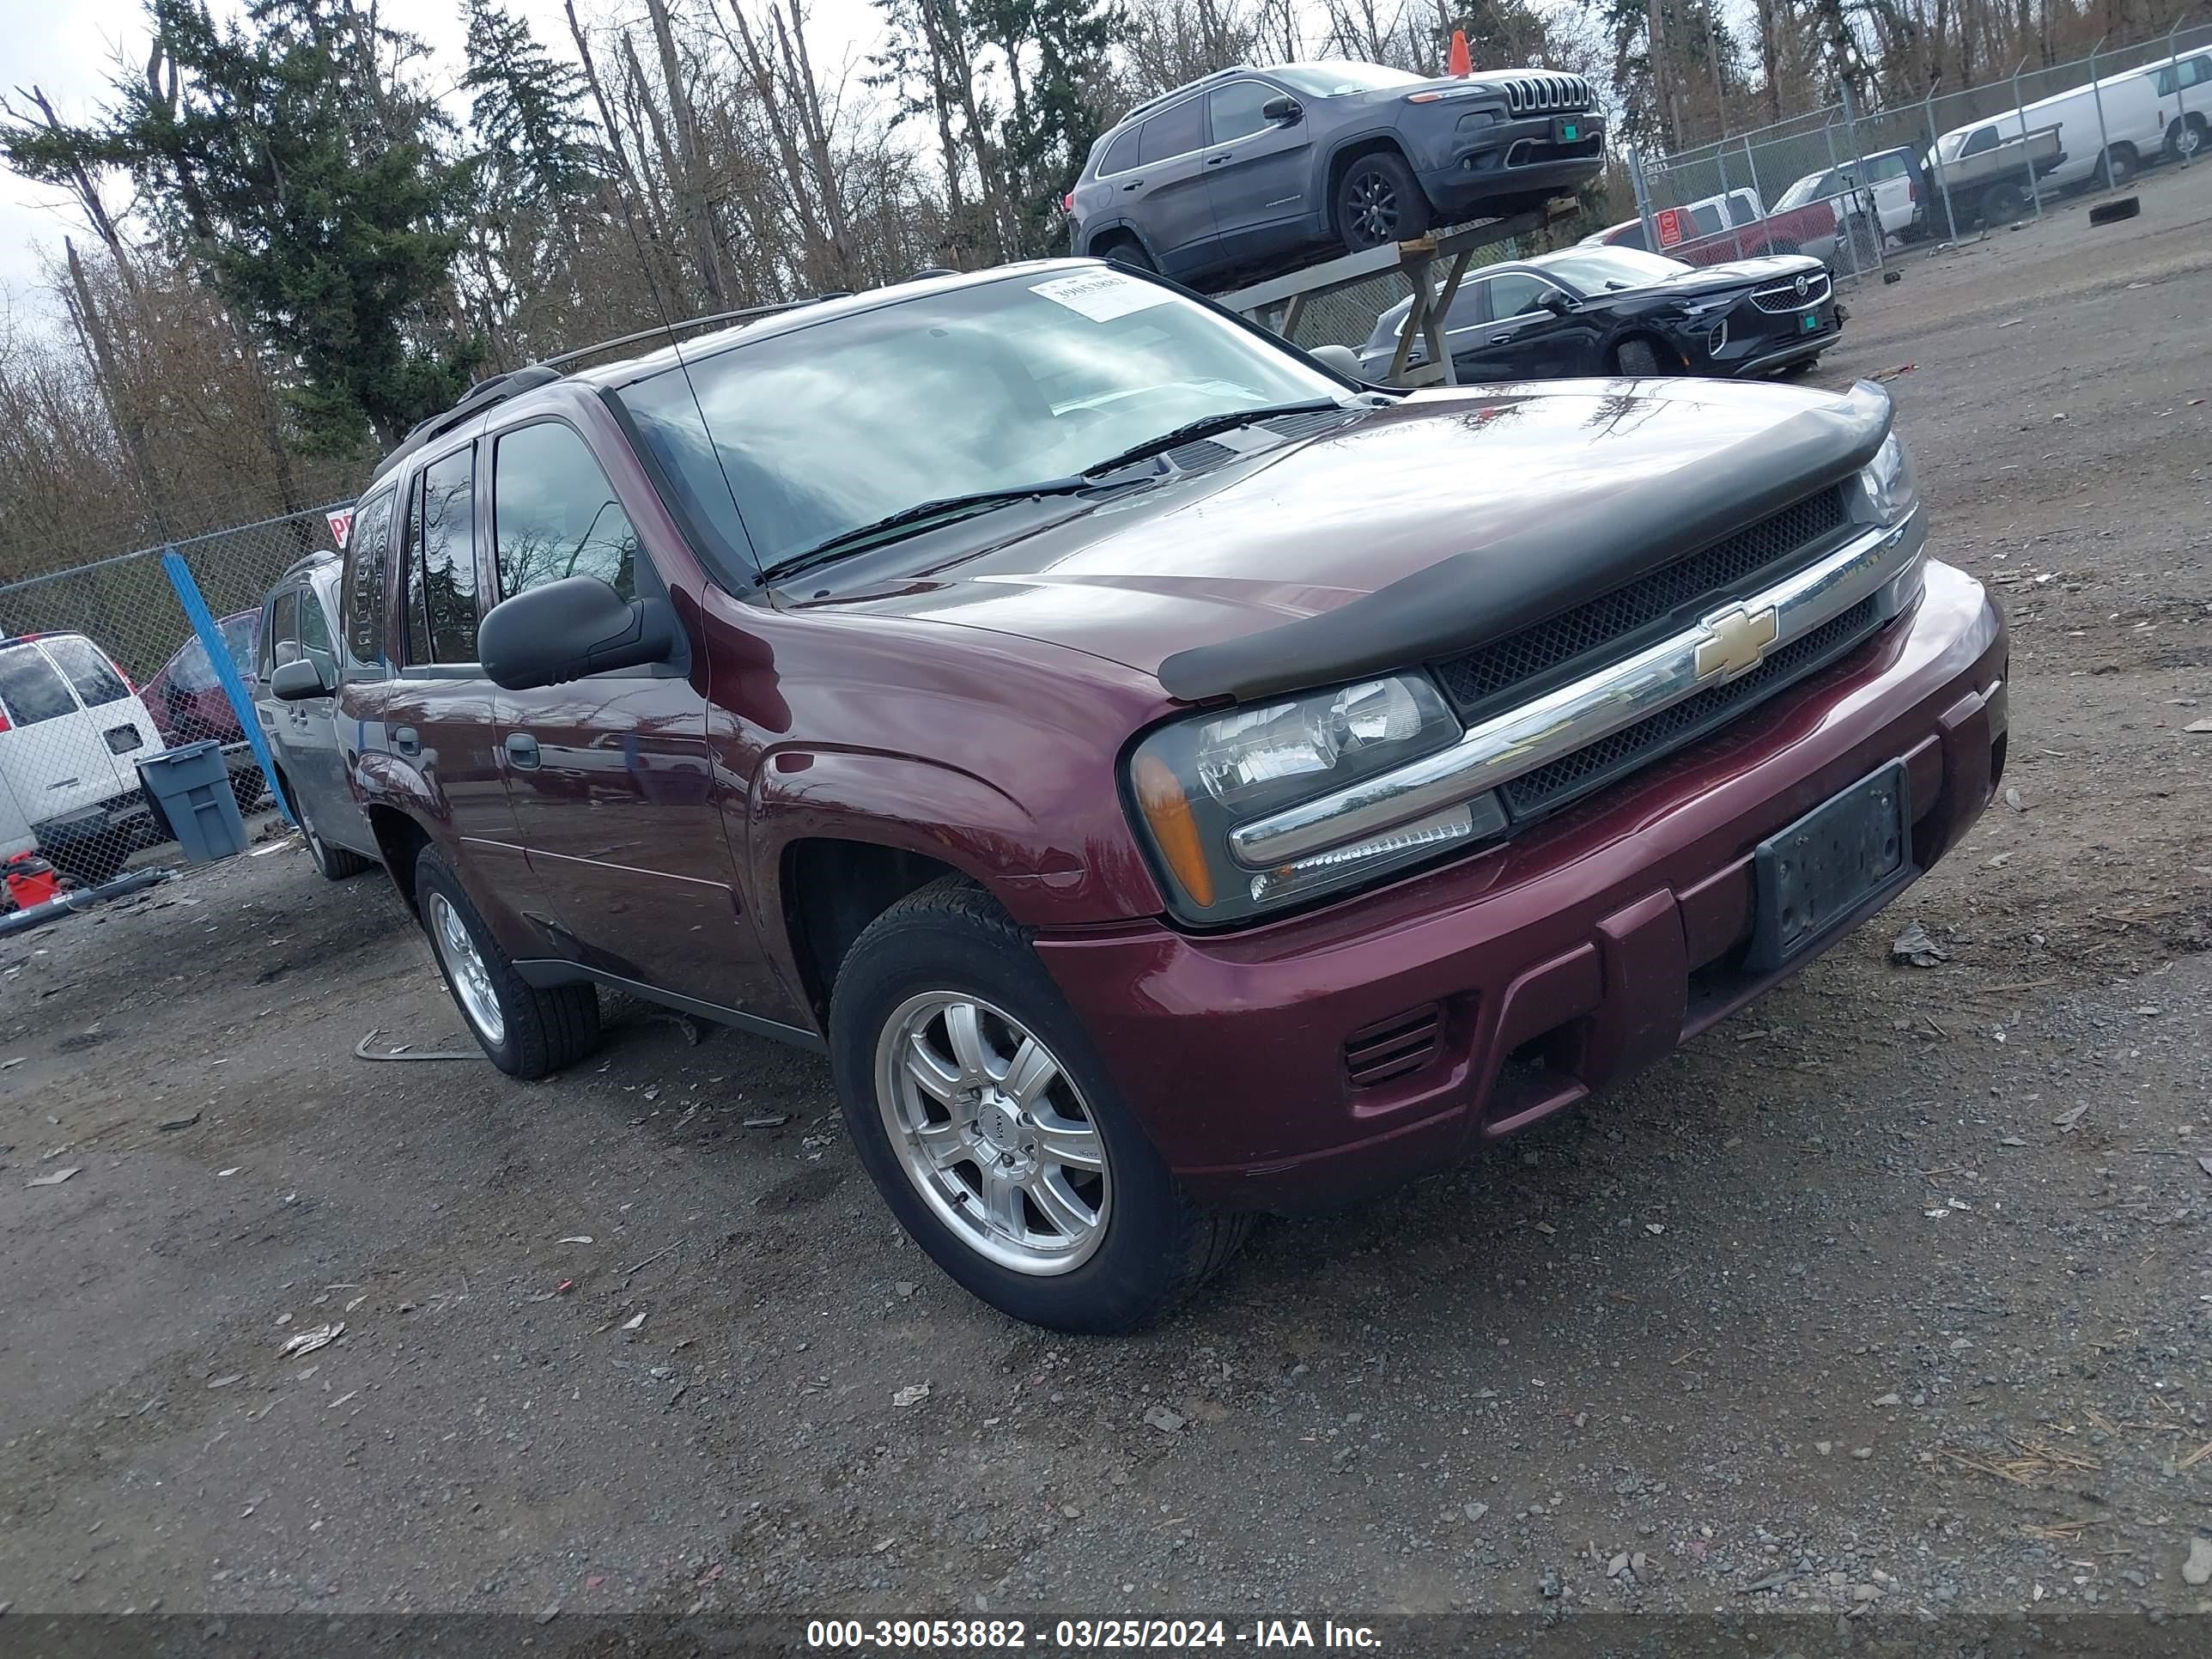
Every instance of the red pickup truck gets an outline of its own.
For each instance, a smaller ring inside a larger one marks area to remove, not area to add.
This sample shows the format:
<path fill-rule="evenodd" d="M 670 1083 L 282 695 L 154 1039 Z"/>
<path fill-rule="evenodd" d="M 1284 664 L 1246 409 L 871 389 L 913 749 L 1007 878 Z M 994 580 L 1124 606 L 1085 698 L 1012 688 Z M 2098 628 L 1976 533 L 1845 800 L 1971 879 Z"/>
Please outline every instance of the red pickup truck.
<path fill-rule="evenodd" d="M 1831 199 L 1816 200 L 1797 208 L 1767 213 L 1754 191 L 1742 189 L 1675 207 L 1654 210 L 1652 237 L 1648 238 L 1640 217 L 1612 226 L 1585 239 L 1585 242 L 1644 248 L 1697 265 L 1714 265 L 1740 259 L 1809 251 L 1816 252 L 1833 246 L 1838 227 L 1835 202 Z"/>

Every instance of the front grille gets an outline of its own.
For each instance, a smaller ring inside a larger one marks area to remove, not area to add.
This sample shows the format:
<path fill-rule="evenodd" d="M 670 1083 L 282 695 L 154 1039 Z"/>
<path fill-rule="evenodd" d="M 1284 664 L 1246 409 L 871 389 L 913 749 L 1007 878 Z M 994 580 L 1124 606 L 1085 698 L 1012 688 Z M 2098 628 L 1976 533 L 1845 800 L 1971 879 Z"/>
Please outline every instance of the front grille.
<path fill-rule="evenodd" d="M 1440 1008 L 1432 1003 L 1358 1030 L 1346 1039 L 1344 1050 L 1347 1074 L 1354 1086 L 1367 1087 L 1418 1071 L 1434 1055 L 1440 1029 Z"/>
<path fill-rule="evenodd" d="M 1602 153 L 1602 138 L 1595 136 L 1573 143 L 1556 143 L 1545 140 L 1518 140 L 1508 151 L 1505 165 L 1510 167 L 1536 165 L 1577 159 L 1587 159 Z"/>
<path fill-rule="evenodd" d="M 1751 296 L 1753 305 L 1761 311 L 1771 313 L 1783 313 L 1810 308 L 1827 300 L 1831 286 L 1829 276 L 1824 271 L 1808 276 L 1804 291 L 1799 292 L 1796 278 L 1753 289 Z"/>
<path fill-rule="evenodd" d="M 1504 82 L 1510 112 L 1521 114 L 1575 111 L 1589 108 L 1593 101 L 1589 83 L 1579 76 L 1549 73 L 1511 76 Z"/>
<path fill-rule="evenodd" d="M 1600 652 L 1618 658 L 1643 635 L 1661 629 L 1689 607 L 1704 610 L 1731 596 L 1752 578 L 1786 562 L 1794 566 L 1809 562 L 1846 524 L 1843 489 L 1838 484 L 1805 499 L 1732 536 L 1549 619 L 1434 666 L 1439 682 L 1463 719 L 1472 724 L 1510 702 L 1524 702 L 1547 686 L 1531 683 L 1564 677 L 1570 665 Z"/>
<path fill-rule="evenodd" d="M 1880 622 L 1877 597 L 1871 596 L 1810 633 L 1772 652 L 1759 666 L 1739 678 L 1705 690 L 1506 784 L 1501 793 L 1516 821 L 1551 810 L 1702 734 L 1846 653 Z"/>

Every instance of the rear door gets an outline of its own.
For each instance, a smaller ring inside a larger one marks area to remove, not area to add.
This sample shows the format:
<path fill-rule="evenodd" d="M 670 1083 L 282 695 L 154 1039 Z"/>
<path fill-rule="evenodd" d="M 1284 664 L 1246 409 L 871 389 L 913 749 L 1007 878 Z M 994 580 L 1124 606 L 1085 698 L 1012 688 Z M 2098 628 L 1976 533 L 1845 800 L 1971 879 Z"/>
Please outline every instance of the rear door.
<path fill-rule="evenodd" d="M 1453 338 L 1454 362 L 1462 374 L 1476 380 L 1547 378 L 1577 372 L 1578 366 L 1567 361 L 1568 345 L 1564 319 L 1540 303 L 1546 295 L 1565 293 L 1559 285 L 1533 271 L 1512 270 L 1486 280 L 1483 301 L 1490 320 Z"/>
<path fill-rule="evenodd" d="M 1205 162 L 1206 109 L 1204 95 L 1195 95 L 1147 118 L 1139 135 L 1137 170 L 1117 181 L 1130 213 L 1151 244 L 1163 271 L 1174 275 L 1206 264 L 1215 256 L 1216 231 Z"/>
<path fill-rule="evenodd" d="M 1205 166 L 1214 230 L 1223 255 L 1233 258 L 1258 258 L 1288 242 L 1302 240 L 1311 212 L 1305 193 L 1312 167 L 1310 124 L 1303 119 L 1288 123 L 1270 121 L 1260 112 L 1267 101 L 1284 95 L 1281 88 L 1255 78 L 1233 81 L 1210 88 L 1206 95 L 1209 130 Z"/>
<path fill-rule="evenodd" d="M 519 691 L 497 690 L 500 760 L 519 837 L 550 902 L 568 954 L 602 972 L 726 1007 L 741 1004 L 759 951 L 736 905 L 732 864 L 707 741 L 704 681 L 663 667 L 601 672 L 572 683 Z M 487 441 L 497 599 L 572 575 L 598 576 L 627 599 L 667 590 L 617 494 L 578 429 L 560 420 L 543 419 L 511 428 Z"/>
<path fill-rule="evenodd" d="M 0 647 L 0 776 L 27 822 L 38 824 L 101 805 L 117 793 L 113 759 L 95 722 L 88 717 L 62 672 L 38 644 L 28 640 Z"/>
<path fill-rule="evenodd" d="M 131 793 L 141 787 L 136 761 L 161 750 L 164 742 L 148 709 L 112 660 L 87 637 L 72 634 L 47 635 L 39 643 L 75 690 L 88 726 L 97 734 L 110 765 L 108 798 Z"/>

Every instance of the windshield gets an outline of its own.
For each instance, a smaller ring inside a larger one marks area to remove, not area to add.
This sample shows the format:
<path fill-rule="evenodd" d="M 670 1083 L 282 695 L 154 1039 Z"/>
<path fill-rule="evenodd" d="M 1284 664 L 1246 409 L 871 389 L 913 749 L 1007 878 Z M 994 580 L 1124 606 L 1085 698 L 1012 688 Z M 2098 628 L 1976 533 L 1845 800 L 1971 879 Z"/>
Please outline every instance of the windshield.
<path fill-rule="evenodd" d="M 1536 267 L 1589 295 L 1613 289 L 1636 288 L 1662 281 L 1692 269 L 1683 262 L 1631 248 L 1604 246 L 1571 251 L 1532 262 Z"/>
<path fill-rule="evenodd" d="M 169 682 L 182 691 L 198 692 L 214 690 L 218 684 L 204 646 L 196 638 L 178 653 Z M 221 624 L 221 632 L 234 665 L 242 677 L 252 674 L 259 612 L 252 612 L 228 618 Z"/>
<path fill-rule="evenodd" d="M 1962 131 L 1944 135 L 1937 143 L 1936 154 L 1940 159 L 1947 162 L 1958 159 L 1960 151 L 1972 131 Z"/>
<path fill-rule="evenodd" d="M 623 388 L 617 395 L 684 501 L 744 562 L 764 568 L 920 504 L 1076 474 L 1188 421 L 1298 399 L 1349 398 L 1351 390 L 1227 319 L 1139 276 L 1104 268 L 1045 271 L 928 294 L 712 353 Z"/>
<path fill-rule="evenodd" d="M 1424 82 L 1426 77 L 1377 64 L 1348 61 L 1327 61 L 1304 64 L 1271 66 L 1267 72 L 1271 77 L 1287 84 L 1304 95 L 1327 98 Z"/>

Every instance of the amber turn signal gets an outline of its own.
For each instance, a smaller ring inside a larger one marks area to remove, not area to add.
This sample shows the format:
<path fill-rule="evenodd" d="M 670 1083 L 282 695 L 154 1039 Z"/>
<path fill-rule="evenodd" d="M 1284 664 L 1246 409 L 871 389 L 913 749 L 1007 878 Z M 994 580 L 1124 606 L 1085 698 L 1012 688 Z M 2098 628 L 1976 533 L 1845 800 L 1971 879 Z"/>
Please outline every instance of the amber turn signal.
<path fill-rule="evenodd" d="M 1160 852 L 1191 902 L 1200 908 L 1212 906 L 1216 899 L 1213 877 L 1204 853 L 1200 831 L 1184 789 L 1170 766 L 1158 757 L 1147 754 L 1137 757 L 1132 776 L 1138 801 Z"/>

